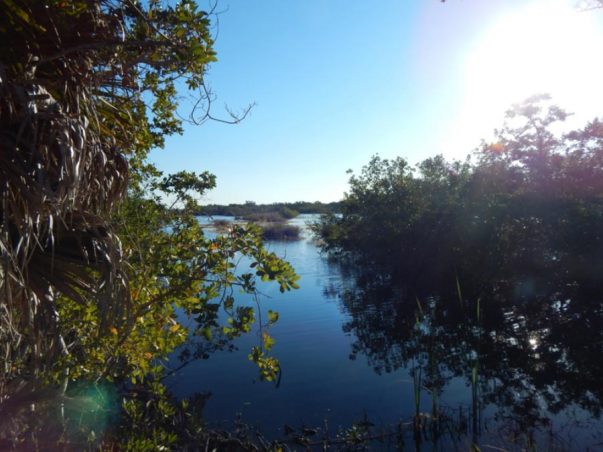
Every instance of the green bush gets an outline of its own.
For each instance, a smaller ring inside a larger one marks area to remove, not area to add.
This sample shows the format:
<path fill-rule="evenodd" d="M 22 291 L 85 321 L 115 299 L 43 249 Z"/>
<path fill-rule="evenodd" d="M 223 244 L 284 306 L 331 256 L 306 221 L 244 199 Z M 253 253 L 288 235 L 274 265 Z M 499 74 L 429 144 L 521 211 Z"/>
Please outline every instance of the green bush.
<path fill-rule="evenodd" d="M 499 131 L 496 143 L 484 143 L 471 160 L 450 162 L 439 156 L 428 159 L 413 168 L 402 158 L 391 160 L 374 157 L 360 174 L 351 176 L 349 192 L 343 201 L 341 215 L 325 215 L 313 229 L 326 251 L 351 257 L 364 266 L 372 266 L 399 280 L 429 287 L 441 279 L 454 280 L 457 275 L 465 281 L 478 271 L 484 276 L 497 274 L 504 268 L 538 268 L 563 260 L 574 267 L 580 262 L 600 262 L 603 248 L 603 164 L 603 124 L 596 120 L 581 129 L 561 136 L 554 133 L 556 123 L 565 119 L 566 113 L 558 107 L 548 105 L 544 96 L 536 96 L 508 111 L 508 123 Z"/>

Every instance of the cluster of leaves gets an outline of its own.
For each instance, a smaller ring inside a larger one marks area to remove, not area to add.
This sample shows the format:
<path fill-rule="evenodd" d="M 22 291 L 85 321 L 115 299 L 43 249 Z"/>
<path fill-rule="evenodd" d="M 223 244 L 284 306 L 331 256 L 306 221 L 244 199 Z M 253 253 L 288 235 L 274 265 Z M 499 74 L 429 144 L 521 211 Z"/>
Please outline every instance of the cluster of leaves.
<path fill-rule="evenodd" d="M 213 187 L 214 179 L 208 175 L 183 172 L 165 177 L 147 177 L 146 182 L 130 192 L 112 220 L 121 240 L 128 265 L 126 269 L 131 297 L 127 317 L 123 322 L 110 324 L 103 330 L 99 330 L 98 306 L 92 303 L 82 305 L 64 297 L 59 306 L 62 333 L 68 340 L 70 353 L 60 359 L 61 368 L 70 368 L 71 378 L 94 378 L 99 375 L 110 378 L 129 377 L 133 382 L 142 381 L 157 363 L 157 358 L 164 358 L 177 347 L 187 343 L 186 359 L 205 357 L 209 351 L 227 347 L 235 337 L 250 331 L 255 320 L 255 307 L 235 304 L 235 290 L 256 295 L 256 280 L 277 281 L 282 292 L 297 287 L 297 275 L 289 264 L 264 248 L 259 229 L 253 226 L 236 225 L 215 238 L 206 237 L 194 213 L 197 207 L 194 192 L 199 195 L 206 189 Z M 264 354 L 274 340 L 264 330 L 278 318 L 271 316 L 268 323 L 263 326 L 262 345 L 252 351 L 250 358 L 258 364 L 265 380 L 274 380 L 279 372 L 278 362 Z M 170 195 L 173 199 L 171 205 L 166 205 L 164 199 Z M 201 343 L 195 350 L 189 351 L 197 342 Z"/>
<path fill-rule="evenodd" d="M 190 89 L 202 89 L 206 64 L 215 60 L 209 28 L 208 13 L 200 10 L 194 2 L 184 0 L 166 8 L 158 0 L 144 4 L 131 0 L 94 0 L 60 1 L 2 0 L 0 22 L 0 35 L 5 44 L 0 51 L 0 183 L 2 194 L 0 241 L 2 256 L 0 344 L 7 363 L 3 372 L 7 379 L 16 373 L 34 374 L 52 367 L 59 356 L 70 352 L 58 327 L 58 300 L 61 295 L 81 305 L 96 303 L 100 331 L 106 333 L 110 323 L 121 322 L 131 310 L 120 241 L 111 227 L 111 216 L 125 194 L 128 181 L 136 183 L 146 168 L 143 162 L 149 150 L 163 144 L 165 135 L 182 131 L 176 113 L 176 82 L 183 78 Z"/>

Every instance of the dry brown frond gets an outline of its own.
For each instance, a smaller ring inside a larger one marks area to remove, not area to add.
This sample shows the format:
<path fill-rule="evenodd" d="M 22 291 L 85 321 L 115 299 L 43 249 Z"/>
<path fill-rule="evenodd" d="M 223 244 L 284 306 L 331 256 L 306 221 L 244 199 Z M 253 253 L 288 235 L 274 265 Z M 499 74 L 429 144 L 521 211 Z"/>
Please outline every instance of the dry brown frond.
<path fill-rule="evenodd" d="M 119 319 L 127 308 L 128 299 L 125 280 L 120 270 L 121 248 L 106 219 L 125 191 L 129 168 L 114 134 L 104 132 L 103 128 L 111 127 L 97 110 L 98 99 L 91 93 L 102 84 L 89 52 L 61 52 L 65 45 L 84 45 L 112 38 L 114 33 L 91 1 L 91 12 L 74 16 L 73 27 L 57 26 L 66 16 L 53 13 L 53 8 L 45 8 L 45 2 L 11 2 L 9 8 L 5 2 L 0 27 L 4 48 L 0 54 L 0 207 L 0 249 L 2 257 L 0 276 L 0 351 L 4 364 L 3 375 L 11 375 L 12 363 L 25 362 L 32 373 L 42 369 L 62 350 L 62 339 L 58 337 L 56 299 L 58 293 L 78 301 L 95 300 L 105 318 L 111 316 Z"/>

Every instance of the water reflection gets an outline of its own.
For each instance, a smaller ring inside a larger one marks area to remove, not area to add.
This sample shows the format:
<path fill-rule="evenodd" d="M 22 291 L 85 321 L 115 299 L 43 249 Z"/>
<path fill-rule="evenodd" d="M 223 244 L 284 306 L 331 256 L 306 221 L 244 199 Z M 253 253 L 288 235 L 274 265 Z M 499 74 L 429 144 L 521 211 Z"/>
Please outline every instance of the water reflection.
<path fill-rule="evenodd" d="M 337 291 L 332 287 L 326 289 L 326 294 L 338 293 L 350 318 L 342 328 L 354 337 L 350 359 L 365 357 L 378 375 L 407 368 L 415 393 L 415 428 L 424 428 L 426 416 L 433 420 L 454 417 L 459 431 L 466 427 L 476 444 L 486 435 L 490 441 L 493 431 L 511 442 L 542 444 L 545 436 L 556 436 L 559 445 L 570 436 L 559 431 L 570 427 L 577 443 L 571 445 L 571 449 L 591 446 L 601 441 L 601 409 L 603 401 L 603 283 L 600 260 L 562 258 L 560 253 L 539 249 L 531 255 L 549 256 L 540 260 L 500 259 L 496 265 L 464 267 L 462 272 L 450 272 L 449 277 L 423 278 L 393 282 L 380 275 L 364 272 L 356 276 L 354 283 L 345 284 Z M 441 395 L 464 387 L 455 383 L 460 379 L 465 383 L 459 408 L 439 406 Z M 426 413 L 419 408 L 426 398 L 431 400 L 431 412 Z"/>
<path fill-rule="evenodd" d="M 199 392 L 212 392 L 203 415 L 213 426 L 230 427 L 235 416 L 260 429 L 267 438 L 281 438 L 285 433 L 284 426 L 328 427 L 332 436 L 364 421 L 365 415 L 375 425 L 372 432 L 378 435 L 387 425 L 394 439 L 399 432 L 407 447 L 441 450 L 470 450 L 471 442 L 513 450 L 535 444 L 546 450 L 583 450 L 603 442 L 599 415 L 601 404 L 601 302 L 603 269 L 594 258 L 568 258 L 571 254 L 527 247 L 522 241 L 522 248 L 508 253 L 491 253 L 493 261 L 484 259 L 485 253 L 455 260 L 456 267 L 448 262 L 394 283 L 382 273 L 358 270 L 358 266 L 331 260 L 320 253 L 307 234 L 304 241 L 268 244 L 271 250 L 290 260 L 302 278 L 300 290 L 281 295 L 267 286 L 261 308 L 279 311 L 281 317 L 272 332 L 277 341 L 274 350 L 284 371 L 280 386 L 257 383 L 257 370 L 247 361 L 247 352 L 258 339 L 254 334 L 236 340 L 236 349 L 203 353 L 205 348 L 191 348 L 191 358 L 211 356 L 209 360 L 195 360 L 165 380 L 169 387 L 180 398 Z M 386 449 L 396 450 L 397 444 L 374 443 L 370 450 Z M 178 368 L 183 362 L 176 355 L 172 366 Z M 237 295 L 237 304 L 250 301 Z M 207 341 L 200 337 L 200 345 L 208 347 Z"/>

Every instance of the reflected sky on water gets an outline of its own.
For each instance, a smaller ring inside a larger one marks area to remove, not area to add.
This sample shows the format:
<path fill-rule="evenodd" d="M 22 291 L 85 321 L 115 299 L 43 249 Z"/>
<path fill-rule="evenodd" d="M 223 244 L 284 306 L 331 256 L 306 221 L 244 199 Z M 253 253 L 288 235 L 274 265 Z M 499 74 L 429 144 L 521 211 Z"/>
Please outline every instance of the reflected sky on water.
<path fill-rule="evenodd" d="M 258 427 L 270 437 L 282 436 L 283 425 L 329 426 L 332 432 L 367 418 L 375 424 L 392 424 L 415 417 L 417 392 L 421 417 L 445 417 L 459 435 L 438 440 L 438 448 L 474 440 L 480 443 L 507 445 L 536 441 L 541 447 L 579 449 L 601 443 L 603 422 L 599 419 L 603 389 L 601 378 L 603 317 L 600 295 L 603 284 L 592 279 L 581 285 L 579 279 L 549 277 L 545 274 L 509 275 L 496 283 L 465 286 L 461 302 L 456 287 L 434 288 L 434 295 L 418 297 L 410 291 L 376 283 L 378 277 L 352 275 L 344 266 L 328 261 L 305 230 L 303 240 L 295 242 L 270 242 L 268 248 L 290 261 L 301 277 L 299 290 L 281 294 L 277 286 L 262 284 L 260 301 L 264 320 L 268 309 L 279 311 L 280 319 L 269 331 L 277 341 L 272 353 L 281 361 L 282 375 L 279 384 L 259 382 L 257 368 L 246 358 L 250 348 L 260 342 L 256 333 L 236 340 L 238 350 L 215 352 L 209 359 L 193 361 L 165 381 L 177 396 L 184 397 L 199 392 L 211 392 L 204 411 L 211 424 L 229 426 L 240 412 L 242 420 Z M 291 222 L 302 226 L 317 217 L 302 215 Z M 252 299 L 241 295 L 236 301 L 252 304 Z M 176 356 L 170 364 L 179 365 Z"/>

